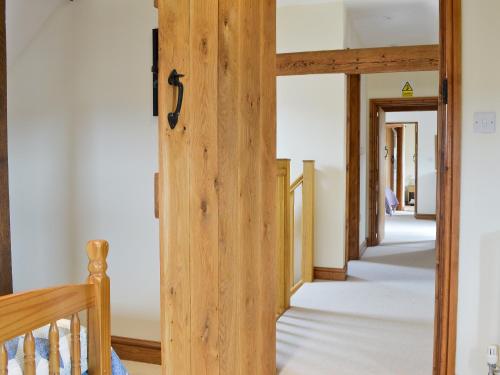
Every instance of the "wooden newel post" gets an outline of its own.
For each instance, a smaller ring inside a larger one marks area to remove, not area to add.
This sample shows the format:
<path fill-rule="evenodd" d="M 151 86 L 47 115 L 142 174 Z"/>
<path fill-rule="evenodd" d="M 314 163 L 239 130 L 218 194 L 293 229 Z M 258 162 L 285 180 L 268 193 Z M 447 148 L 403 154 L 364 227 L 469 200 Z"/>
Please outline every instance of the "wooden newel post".
<path fill-rule="evenodd" d="M 89 241 L 87 245 L 87 252 L 89 260 L 88 268 L 89 272 L 88 283 L 95 285 L 96 306 L 88 311 L 88 325 L 89 345 L 88 349 L 89 367 L 89 373 L 97 375 L 111 375 L 111 343 L 110 320 L 110 280 L 106 273 L 107 269 L 107 264 L 106 260 L 109 249 L 109 244 L 105 241 L 99 241 Z"/>
<path fill-rule="evenodd" d="M 312 282 L 314 277 L 314 228 L 315 206 L 315 162 L 309 160 L 303 162 L 303 188 L 302 192 L 303 196 L 303 217 L 302 240 L 303 260 L 302 264 L 303 270 L 303 274 L 302 272 L 304 282 Z"/>

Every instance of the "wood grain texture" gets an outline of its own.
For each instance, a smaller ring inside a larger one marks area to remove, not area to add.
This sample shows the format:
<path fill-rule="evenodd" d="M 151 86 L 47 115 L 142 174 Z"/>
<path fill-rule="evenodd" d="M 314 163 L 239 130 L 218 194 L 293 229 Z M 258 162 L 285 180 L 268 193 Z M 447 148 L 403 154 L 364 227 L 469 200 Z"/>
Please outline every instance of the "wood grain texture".
<path fill-rule="evenodd" d="M 303 207 L 302 218 L 302 278 L 304 282 L 312 282 L 314 278 L 314 274 L 313 270 L 314 266 L 315 239 L 314 235 L 315 229 L 315 163 L 314 161 L 309 160 L 303 162 L 303 174 L 302 203 Z"/>
<path fill-rule="evenodd" d="M 392 72 L 433 71 L 439 70 L 439 45 L 422 45 L 416 46 L 372 48 L 306 52 L 277 54 L 277 76 L 338 73 L 355 74 L 383 73 Z"/>
<path fill-rule="evenodd" d="M 6 37 L 5 14 L 5 0 L 0 0 L 0 296 L 12 293 L 12 272 L 10 228 L 9 180 L 8 167 L 8 148 L 7 125 L 7 78 L 6 55 Z"/>
<path fill-rule="evenodd" d="M 61 319 L 83 310 L 89 308 L 95 304 L 95 300 L 94 289 L 88 285 L 80 285 L 76 286 L 66 286 L 22 293 L 6 296 L 0 298 L 0 315 L 2 318 L 0 321 L 0 342 L 4 342 L 11 339 L 51 323 L 53 321 Z"/>
<path fill-rule="evenodd" d="M 81 351 L 80 332 L 81 326 L 79 316 L 78 314 L 73 314 L 71 321 L 71 346 L 70 350 L 71 356 L 71 375 L 81 375 Z"/>
<path fill-rule="evenodd" d="M 347 280 L 347 267 L 341 268 L 334 268 L 318 267 L 314 267 L 314 278 L 318 280 L 339 281 L 343 281 Z"/>
<path fill-rule="evenodd" d="M 89 274 L 87 281 L 90 286 L 92 286 L 95 298 L 95 304 L 88 309 L 88 361 L 89 373 L 104 375 L 111 375 L 111 348 L 110 287 L 110 281 L 107 272 L 107 257 L 109 249 L 109 244 L 105 241 L 96 240 L 87 242 L 87 253 L 89 260 L 88 268 Z"/>
<path fill-rule="evenodd" d="M 399 111 L 401 112 L 438 110 L 439 99 L 436 97 L 417 97 L 413 98 L 401 98 L 371 99 L 369 105 L 370 116 L 369 117 L 369 142 L 368 165 L 369 175 L 367 200 L 368 204 L 368 246 L 376 246 L 379 244 L 380 230 L 378 211 L 379 201 L 379 181 L 380 171 L 379 152 L 380 142 L 379 119 L 378 115 L 380 111 L 391 112 Z M 385 209 L 381 206 L 381 213 Z"/>
<path fill-rule="evenodd" d="M 27 375 L 35 375 L 36 373 L 35 340 L 31 331 L 25 334 L 23 347 L 24 353 L 24 373 Z"/>
<path fill-rule="evenodd" d="M 191 374 L 191 296 L 190 247 L 189 241 L 190 233 L 190 184 L 189 175 L 190 161 L 189 148 L 191 129 L 191 95 L 193 82 L 191 75 L 190 10 L 191 0 L 168 1 L 160 0 L 158 4 L 159 24 L 159 176 L 160 251 L 161 295 L 162 373 Z M 177 92 L 167 84 L 169 75 L 173 68 L 186 76 L 182 80 L 186 88 L 182 111 L 177 127 L 172 131 L 167 121 L 167 115 L 175 106 Z"/>
<path fill-rule="evenodd" d="M 49 375 L 60 375 L 60 366 L 59 343 L 59 330 L 56 322 L 51 322 L 49 330 Z"/>
<path fill-rule="evenodd" d="M 436 243 L 437 269 L 436 292 L 436 308 L 434 364 L 434 375 L 455 375 L 456 359 L 458 289 L 458 274 L 460 218 L 461 155 L 462 99 L 462 11 L 460 0 L 440 0 L 440 28 L 441 62 L 440 70 L 441 86 L 444 79 L 448 78 L 448 104 L 444 103 L 441 96 L 439 103 L 438 142 L 439 147 L 438 180 L 438 215 L 437 219 L 438 237 Z"/>
<path fill-rule="evenodd" d="M 205 1 L 191 1 L 190 33 L 191 37 L 191 61 L 190 76 L 193 83 L 189 96 L 195 110 L 191 111 L 190 115 L 189 178 L 191 182 L 187 190 L 190 196 L 190 274 L 194 276 L 190 278 L 191 300 L 191 372 L 195 374 L 214 374 L 219 372 L 219 357 L 218 353 L 219 321 L 218 305 L 219 255 L 218 242 L 219 226 L 219 216 L 217 186 L 218 172 L 218 123 L 217 119 L 218 85 L 218 0 L 207 0 Z"/>
<path fill-rule="evenodd" d="M 161 365 L 161 342 L 124 337 L 112 336 L 111 341 L 113 348 L 119 357 L 123 360 L 131 361 Z"/>
<path fill-rule="evenodd" d="M 347 200 L 346 205 L 346 251 L 346 260 L 356 260 L 360 258 L 359 250 L 360 206 L 361 192 L 360 183 L 361 133 L 360 129 L 361 123 L 361 79 L 360 75 L 347 75 L 347 138 L 346 142 L 347 148 L 347 160 L 346 193 Z"/>
<path fill-rule="evenodd" d="M 176 2 L 159 1 L 160 49 L 160 214 L 162 286 L 162 361 L 164 373 L 193 374 L 269 374 L 275 372 L 275 284 L 276 211 L 275 202 L 276 187 L 275 48 L 275 1 L 262 0 L 210 1 L 181 0 Z M 185 75 L 185 99 L 180 121 L 175 130 L 171 130 L 166 122 L 166 115 L 173 106 L 175 92 L 165 81 L 173 67 Z"/>

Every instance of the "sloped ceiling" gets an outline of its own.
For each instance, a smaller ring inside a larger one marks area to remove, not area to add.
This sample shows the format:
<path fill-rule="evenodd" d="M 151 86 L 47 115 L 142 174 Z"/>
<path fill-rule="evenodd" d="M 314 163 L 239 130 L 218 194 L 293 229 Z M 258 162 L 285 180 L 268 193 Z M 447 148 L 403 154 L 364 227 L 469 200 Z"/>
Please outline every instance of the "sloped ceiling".
<path fill-rule="evenodd" d="M 7 37 L 7 62 L 9 67 L 12 63 L 34 38 L 47 20 L 56 10 L 61 5 L 70 0 L 6 0 L 6 15 Z"/>
<path fill-rule="evenodd" d="M 437 44 L 439 39 L 439 0 L 344 0 L 349 21 L 357 34 L 363 47 L 393 46 L 427 44 Z M 317 4 L 321 3 L 336 2 L 331 0 L 277 0 L 279 6 Z"/>

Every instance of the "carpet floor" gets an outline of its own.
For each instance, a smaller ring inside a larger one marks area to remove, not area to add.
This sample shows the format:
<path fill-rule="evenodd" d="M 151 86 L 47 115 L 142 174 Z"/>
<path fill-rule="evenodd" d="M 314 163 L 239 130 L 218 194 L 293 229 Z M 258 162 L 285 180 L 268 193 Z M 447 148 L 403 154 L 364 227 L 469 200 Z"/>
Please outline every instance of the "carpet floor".
<path fill-rule="evenodd" d="M 386 238 L 381 246 L 367 249 L 361 260 L 349 262 L 348 278 L 347 282 L 316 282 L 304 285 L 292 298 L 293 307 L 280 318 L 277 324 L 277 349 L 278 371 L 282 375 L 430 375 L 432 371 L 435 277 L 435 222 L 416 220 L 408 213 L 401 213 L 387 219 Z"/>

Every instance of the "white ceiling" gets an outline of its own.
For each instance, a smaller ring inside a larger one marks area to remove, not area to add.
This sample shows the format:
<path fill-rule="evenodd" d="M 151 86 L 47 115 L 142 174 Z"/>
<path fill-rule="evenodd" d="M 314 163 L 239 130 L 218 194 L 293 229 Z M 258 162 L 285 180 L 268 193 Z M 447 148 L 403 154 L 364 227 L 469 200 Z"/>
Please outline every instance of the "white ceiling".
<path fill-rule="evenodd" d="M 437 44 L 439 33 L 439 0 L 344 0 L 348 16 L 352 26 L 359 38 L 363 47 L 429 44 Z M 337 2 L 330 0 L 278 0 L 278 6 L 318 4 L 322 3 Z"/>
<path fill-rule="evenodd" d="M 7 58 L 9 66 L 19 55 L 36 35 L 46 21 L 58 7 L 69 0 L 6 0 L 6 7 L 7 44 Z"/>

